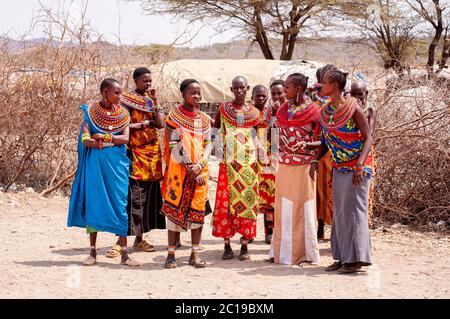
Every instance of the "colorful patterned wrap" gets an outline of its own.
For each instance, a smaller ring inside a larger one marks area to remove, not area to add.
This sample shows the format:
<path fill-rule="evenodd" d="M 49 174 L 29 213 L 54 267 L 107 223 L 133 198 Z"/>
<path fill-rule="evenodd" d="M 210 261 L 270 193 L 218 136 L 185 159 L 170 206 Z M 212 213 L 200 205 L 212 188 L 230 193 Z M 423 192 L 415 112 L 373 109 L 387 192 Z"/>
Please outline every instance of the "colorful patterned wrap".
<path fill-rule="evenodd" d="M 332 166 L 343 173 L 353 172 L 360 155 L 364 142 L 364 140 L 353 118 L 353 114 L 357 106 L 355 98 L 349 98 L 347 105 L 354 110 L 350 112 L 349 111 L 346 119 L 343 120 L 344 124 L 340 127 L 329 127 L 327 124 L 329 123 L 328 119 L 324 118 L 322 111 L 318 117 L 321 124 L 321 141 L 326 144 L 331 154 Z M 363 173 L 369 177 L 372 175 L 372 167 L 371 169 L 372 159 L 370 155 L 366 159 L 363 169 Z M 334 109 L 330 104 L 330 99 L 321 108 L 328 107 Z"/>
<path fill-rule="evenodd" d="M 253 128 L 257 126 L 260 120 L 260 111 L 251 105 L 245 105 L 240 111 L 242 115 L 242 121 L 237 121 L 237 113 L 232 103 L 224 103 L 219 109 L 221 120 L 221 134 L 224 153 L 224 161 L 220 165 L 213 221 L 213 236 L 231 239 L 237 231 L 247 239 L 253 239 L 256 235 L 256 220 L 258 212 L 258 166 L 255 141 L 252 135 Z"/>
<path fill-rule="evenodd" d="M 130 137 L 129 148 L 131 152 L 130 178 L 140 181 L 159 181 L 163 179 L 162 168 L 162 157 L 158 129 L 154 127 L 147 127 L 144 129 L 130 131 Z M 155 112 L 145 112 L 140 109 L 144 109 L 149 98 L 145 96 L 140 95 L 132 91 L 124 94 L 121 99 L 122 105 L 130 109 L 131 119 L 131 124 L 143 122 L 145 120 L 155 120 Z M 140 105 L 140 108 L 135 107 Z"/>

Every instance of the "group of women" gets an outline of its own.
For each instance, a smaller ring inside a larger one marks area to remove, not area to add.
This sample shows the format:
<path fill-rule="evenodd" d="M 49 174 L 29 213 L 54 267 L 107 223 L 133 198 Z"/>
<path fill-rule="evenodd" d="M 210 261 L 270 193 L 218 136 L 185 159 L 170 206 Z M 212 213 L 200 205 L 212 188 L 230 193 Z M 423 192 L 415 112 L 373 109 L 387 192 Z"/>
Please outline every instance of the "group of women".
<path fill-rule="evenodd" d="M 117 234 L 118 240 L 106 256 L 112 258 L 121 256 L 121 263 L 130 266 L 141 265 L 127 254 L 127 236 L 135 236 L 133 249 L 150 252 L 156 249 L 143 239 L 143 234 L 153 229 L 168 229 L 168 252 L 164 267 L 177 268 L 175 252 L 180 245 L 180 232 L 191 229 L 192 249 L 188 264 L 201 269 L 208 264 L 199 257 L 202 230 L 206 215 L 212 213 L 212 235 L 224 239 L 223 260 L 235 257 L 230 241 L 236 233 L 241 234 L 239 260 L 250 260 L 248 245 L 256 238 L 258 213 L 264 213 L 265 239 L 270 246 L 267 262 L 304 265 L 319 262 L 318 238 L 323 238 L 323 224 L 332 220 L 331 245 L 334 263 L 324 270 L 351 273 L 371 264 L 371 252 L 368 222 L 368 199 L 372 169 L 371 143 L 375 119 L 373 108 L 365 113 L 367 89 L 363 82 L 353 81 L 349 97 L 344 93 L 347 75 L 330 64 L 317 71 L 317 85 L 308 89 L 308 78 L 300 73 L 291 74 L 286 79 L 273 81 L 268 88 L 260 84 L 254 86 L 248 101 L 250 87 L 245 76 L 236 76 L 230 86 L 234 99 L 220 105 L 214 120 L 200 110 L 202 91 L 200 82 L 194 79 L 181 81 L 180 92 L 183 101 L 167 114 L 162 113 L 152 82 L 151 72 L 145 68 L 137 68 L 133 74 L 136 86 L 133 91 L 123 93 L 120 85 L 115 79 L 105 79 L 100 86 L 102 100 L 81 107 L 84 113 L 78 148 L 78 167 L 70 201 L 68 226 L 85 227 L 90 236 L 90 254 L 83 263 L 90 266 L 97 262 L 96 241 L 98 231 Z M 212 154 L 220 160 L 214 208 L 210 204 L 208 194 L 209 168 Z M 164 146 L 160 146 L 158 133 L 164 128 Z"/>

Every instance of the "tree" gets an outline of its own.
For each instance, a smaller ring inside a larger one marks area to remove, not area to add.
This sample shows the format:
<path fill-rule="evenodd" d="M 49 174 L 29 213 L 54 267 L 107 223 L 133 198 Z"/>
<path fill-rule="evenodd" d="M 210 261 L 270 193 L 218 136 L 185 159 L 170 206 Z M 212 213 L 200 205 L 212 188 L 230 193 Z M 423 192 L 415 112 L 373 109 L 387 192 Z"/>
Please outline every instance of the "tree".
<path fill-rule="evenodd" d="M 447 61 L 450 57 L 450 40 L 449 36 L 450 36 L 448 33 L 450 26 L 447 26 L 445 32 L 443 40 L 443 44 L 442 49 L 441 58 L 439 62 L 439 66 L 437 71 L 436 72 L 437 74 L 441 72 L 442 70 L 443 69 L 447 67 L 446 63 Z"/>
<path fill-rule="evenodd" d="M 428 49 L 427 71 L 430 77 L 432 75 L 435 62 L 435 52 L 445 30 L 445 34 L 443 42 L 443 50 L 440 65 L 445 66 L 446 60 L 448 56 L 446 58 L 446 44 L 448 47 L 448 41 L 447 37 L 449 25 L 448 15 L 446 11 L 450 5 L 450 0 L 405 0 L 410 6 L 422 19 L 430 24 L 434 30 L 434 35 Z M 443 69 L 440 67 L 437 72 Z M 447 7 L 442 6 L 447 4 Z"/>
<path fill-rule="evenodd" d="M 405 62 L 410 48 L 415 38 L 420 20 L 416 15 L 411 14 L 411 10 L 405 7 L 404 2 L 399 0 L 360 0 L 358 1 L 343 1 L 338 7 L 337 13 L 346 20 L 345 23 L 351 20 L 355 26 L 356 30 L 361 33 L 382 59 L 386 69 L 393 68 L 400 76 L 405 68 Z"/>
<path fill-rule="evenodd" d="M 337 2 L 332 0 L 305 0 L 275 1 L 253 0 L 248 1 L 238 0 L 196 0 L 192 1 L 180 0 L 140 0 L 147 14 L 160 15 L 167 14 L 174 15 L 179 18 L 187 19 L 191 22 L 200 21 L 208 22 L 215 27 L 218 32 L 226 31 L 232 28 L 239 30 L 257 43 L 266 59 L 275 59 L 275 54 L 272 39 L 281 39 L 281 51 L 278 59 L 291 61 L 297 40 L 301 31 L 309 28 L 320 20 L 318 18 L 326 8 Z"/>

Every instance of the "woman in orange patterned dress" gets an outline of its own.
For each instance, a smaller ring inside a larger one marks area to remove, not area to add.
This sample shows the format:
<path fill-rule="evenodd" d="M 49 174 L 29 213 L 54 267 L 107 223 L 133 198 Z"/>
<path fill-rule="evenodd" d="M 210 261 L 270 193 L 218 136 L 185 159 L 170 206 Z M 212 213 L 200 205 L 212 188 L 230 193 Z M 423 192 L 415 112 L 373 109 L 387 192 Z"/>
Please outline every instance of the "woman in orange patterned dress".
<path fill-rule="evenodd" d="M 196 268 L 203 268 L 207 265 L 199 256 L 201 235 L 205 217 L 207 213 L 208 187 L 208 159 L 211 152 L 211 120 L 209 116 L 199 110 L 199 104 L 202 99 L 200 84 L 195 79 L 186 79 L 181 83 L 180 88 L 184 102 L 171 110 L 166 119 L 164 159 L 167 167 L 163 183 L 163 197 L 164 201 L 161 213 L 167 217 L 168 239 L 168 254 L 165 264 L 165 268 L 177 268 L 175 256 L 176 243 L 180 233 L 191 229 L 192 252 L 188 263 Z"/>

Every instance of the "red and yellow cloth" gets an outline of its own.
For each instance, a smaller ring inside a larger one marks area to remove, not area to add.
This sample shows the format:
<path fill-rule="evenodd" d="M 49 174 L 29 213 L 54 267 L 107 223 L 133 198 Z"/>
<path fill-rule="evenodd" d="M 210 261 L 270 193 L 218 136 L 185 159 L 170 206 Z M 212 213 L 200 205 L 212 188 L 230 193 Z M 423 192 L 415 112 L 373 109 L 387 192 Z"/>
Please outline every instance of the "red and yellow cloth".
<path fill-rule="evenodd" d="M 158 129 L 154 127 L 147 127 L 144 129 L 130 131 L 130 138 L 129 147 L 131 152 L 130 173 L 130 178 L 140 181 L 159 181 L 163 179 L 162 168 L 162 157 Z M 121 99 L 121 103 L 130 110 L 131 120 L 131 124 L 138 123 L 148 120 L 155 120 L 155 113 L 143 111 L 149 98 L 145 96 L 140 95 L 132 91 L 124 94 Z M 136 105 L 140 105 L 142 109 L 136 107 Z"/>
<path fill-rule="evenodd" d="M 252 133 L 253 128 L 257 126 L 260 120 L 260 111 L 253 106 L 248 104 L 239 109 L 232 103 L 224 103 L 219 109 L 221 120 L 221 134 L 224 153 L 224 161 L 220 165 L 213 221 L 213 237 L 230 238 L 237 232 L 249 240 L 256 238 L 256 220 L 258 212 L 258 168 L 256 146 Z"/>

